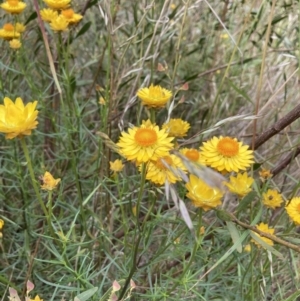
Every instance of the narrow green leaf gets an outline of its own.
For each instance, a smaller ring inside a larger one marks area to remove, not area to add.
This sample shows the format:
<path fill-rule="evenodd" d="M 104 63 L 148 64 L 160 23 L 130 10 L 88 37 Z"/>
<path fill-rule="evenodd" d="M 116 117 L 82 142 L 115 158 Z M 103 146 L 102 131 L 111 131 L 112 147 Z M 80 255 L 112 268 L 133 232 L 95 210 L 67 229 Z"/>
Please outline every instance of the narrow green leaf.
<path fill-rule="evenodd" d="M 227 221 L 226 224 L 230 234 L 233 242 L 236 247 L 236 249 L 240 254 L 242 251 L 242 246 L 240 238 L 240 235 L 234 223 Z"/>
<path fill-rule="evenodd" d="M 254 191 L 252 191 L 249 193 L 242 199 L 237 208 L 236 211 L 238 213 L 242 211 L 254 200 L 257 195 L 258 194 Z"/>
<path fill-rule="evenodd" d="M 99 287 L 94 287 L 78 295 L 74 298 L 74 301 L 85 301 L 89 299 L 91 297 L 97 292 L 98 288 Z"/>
<path fill-rule="evenodd" d="M 75 39 L 82 35 L 86 32 L 87 32 L 91 25 L 91 22 L 88 22 L 84 24 L 77 34 L 75 38 Z"/>

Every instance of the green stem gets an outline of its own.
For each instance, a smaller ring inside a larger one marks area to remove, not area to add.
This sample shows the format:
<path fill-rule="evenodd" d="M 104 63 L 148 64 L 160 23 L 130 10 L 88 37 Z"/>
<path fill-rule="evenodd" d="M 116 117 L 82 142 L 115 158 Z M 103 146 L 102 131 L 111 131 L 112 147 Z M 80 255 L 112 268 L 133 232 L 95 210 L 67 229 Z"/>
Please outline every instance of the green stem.
<path fill-rule="evenodd" d="M 53 230 L 51 224 L 51 217 L 49 217 L 49 215 L 45 205 L 42 199 L 39 188 L 37 184 L 37 182 L 35 178 L 31 160 L 29 154 L 29 153 L 24 137 L 23 137 L 20 139 L 22 148 L 25 155 L 26 160 L 30 175 L 34 190 L 41 207 L 47 220 L 49 227 L 50 231 L 53 232 Z"/>

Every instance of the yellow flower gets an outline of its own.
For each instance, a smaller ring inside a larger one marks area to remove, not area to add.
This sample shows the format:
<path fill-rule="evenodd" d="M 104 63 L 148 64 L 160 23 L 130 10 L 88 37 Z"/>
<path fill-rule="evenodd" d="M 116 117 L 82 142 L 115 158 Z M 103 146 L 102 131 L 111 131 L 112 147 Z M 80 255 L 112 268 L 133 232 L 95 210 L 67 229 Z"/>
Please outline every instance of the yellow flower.
<path fill-rule="evenodd" d="M 179 118 L 180 119 L 169 119 L 171 120 L 167 123 L 163 124 L 162 128 L 166 129 L 168 133 L 169 136 L 176 137 L 181 137 L 179 138 L 186 136 L 188 129 L 189 131 L 190 126 L 191 125 L 187 122 Z"/>
<path fill-rule="evenodd" d="M 163 185 L 167 181 L 170 183 L 175 183 L 181 180 L 180 171 L 185 172 L 186 170 L 181 160 L 176 156 L 172 154 L 157 159 L 157 161 L 149 161 L 146 168 L 146 178 L 154 183 L 159 185 Z M 140 169 L 141 171 L 141 166 Z"/>
<path fill-rule="evenodd" d="M 236 194 L 240 197 L 244 197 L 246 195 L 252 190 L 251 187 L 254 181 L 255 180 L 251 177 L 248 177 L 247 172 L 243 172 L 245 173 L 238 173 L 236 177 L 232 176 L 230 176 L 230 182 L 228 183 L 224 183 L 229 189 L 232 193 Z"/>
<path fill-rule="evenodd" d="M 83 17 L 82 15 L 74 13 L 73 9 L 65 9 L 67 10 L 62 10 L 61 13 L 67 20 L 70 24 L 74 24 L 79 22 Z"/>
<path fill-rule="evenodd" d="M 62 9 L 66 9 L 69 5 L 71 1 L 72 0 L 44 0 L 44 1 L 50 8 L 59 10 Z"/>
<path fill-rule="evenodd" d="M 246 252 L 250 252 L 251 250 L 251 246 L 252 245 L 249 244 L 245 245 L 244 250 Z"/>
<path fill-rule="evenodd" d="M 263 193 L 262 197 L 263 197 L 262 201 L 265 206 L 270 208 L 275 209 L 276 207 L 280 207 L 280 206 L 283 201 L 281 194 L 276 190 L 268 189 L 266 193 Z"/>
<path fill-rule="evenodd" d="M 43 185 L 41 185 L 41 187 L 43 190 L 47 190 L 50 191 L 55 189 L 61 180 L 60 178 L 56 179 L 54 179 L 50 172 L 47 172 L 47 170 L 42 178 Z"/>
<path fill-rule="evenodd" d="M 263 168 L 262 168 L 260 172 L 259 170 L 259 173 L 260 177 L 263 182 L 267 180 L 273 176 L 271 172 L 269 172 L 271 171 Z"/>
<path fill-rule="evenodd" d="M 39 299 L 41 298 L 37 295 L 36 296 L 34 299 L 29 299 L 29 301 L 43 301 L 43 299 Z"/>
<path fill-rule="evenodd" d="M 200 151 L 196 150 L 198 149 L 188 148 L 183 148 L 178 151 L 188 159 L 193 162 L 201 165 L 205 165 L 205 161 L 202 156 Z"/>
<path fill-rule="evenodd" d="M 57 18 L 58 17 L 58 13 L 57 11 L 50 8 L 44 8 L 46 9 L 42 9 L 40 12 L 41 17 L 43 21 L 51 23 L 49 22 L 51 22 Z"/>
<path fill-rule="evenodd" d="M 51 21 L 50 24 L 51 29 L 55 31 L 64 31 L 68 29 L 69 22 L 68 22 L 64 16 L 61 15 Z"/>
<path fill-rule="evenodd" d="M 101 105 L 106 105 L 106 102 L 104 98 L 102 97 L 100 97 L 98 103 Z"/>
<path fill-rule="evenodd" d="M 165 105 L 169 100 L 172 96 L 172 92 L 159 86 L 160 85 L 154 86 L 152 83 L 149 88 L 142 88 L 138 90 L 137 95 L 142 101 L 142 105 L 152 108 L 160 108 L 165 106 Z"/>
<path fill-rule="evenodd" d="M 18 38 L 20 37 L 20 33 L 16 31 L 15 27 L 11 24 L 10 23 L 6 23 L 0 31 L 0 38 L 2 38 L 6 40 L 10 40 L 14 38 Z"/>
<path fill-rule="evenodd" d="M 21 46 L 22 45 L 19 39 L 13 39 L 9 41 L 10 47 L 10 48 L 15 49 L 19 49 Z"/>
<path fill-rule="evenodd" d="M 203 226 L 201 226 L 199 231 L 200 235 L 204 235 L 205 231 L 205 227 Z"/>
<path fill-rule="evenodd" d="M 300 225 L 300 197 L 294 197 L 289 203 L 286 207 L 286 210 L 288 214 L 291 219 L 296 225 Z"/>
<path fill-rule="evenodd" d="M 122 161 L 118 159 L 117 159 L 113 162 L 109 162 L 110 164 L 110 170 L 114 172 L 118 172 L 122 171 L 122 170 L 124 166 L 122 163 Z"/>
<path fill-rule="evenodd" d="M 199 207 L 206 211 L 216 207 L 221 204 L 221 200 L 223 196 L 223 192 L 216 188 L 213 188 L 208 185 L 202 180 L 192 174 L 190 176 L 190 180 L 185 186 L 188 190 L 188 192 L 186 196 L 190 199 L 195 207 Z"/>
<path fill-rule="evenodd" d="M 244 170 L 248 167 L 253 163 L 253 150 L 248 150 L 248 146 L 243 144 L 242 142 L 238 142 L 236 138 L 225 137 L 219 136 L 221 137 L 213 137 L 210 141 L 204 142 L 202 148 L 201 146 L 202 155 L 206 161 L 207 165 L 212 167 L 219 171 L 225 171 L 229 172 L 233 171 L 237 172 L 240 170 Z"/>
<path fill-rule="evenodd" d="M 25 31 L 26 27 L 24 24 L 17 22 L 15 26 L 15 30 L 19 33 L 23 33 Z"/>
<path fill-rule="evenodd" d="M 271 228 L 269 228 L 267 224 L 263 223 L 258 224 L 260 225 L 256 225 L 256 228 L 261 231 L 272 235 L 274 234 L 275 229 Z M 259 235 L 260 234 L 254 233 L 253 234 L 257 236 L 267 244 L 271 246 L 274 244 L 272 240 Z M 261 246 L 256 240 L 252 239 L 251 241 L 253 241 L 258 247 L 262 247 Z"/>
<path fill-rule="evenodd" d="M 7 12 L 13 14 L 18 14 L 22 12 L 25 9 L 26 5 L 24 2 L 17 0 L 7 0 L 7 1 L 0 5 L 2 9 L 3 9 Z"/>
<path fill-rule="evenodd" d="M 0 229 L 1 231 L 3 227 L 5 223 L 4 224 L 4 220 L 0 219 Z"/>
<path fill-rule="evenodd" d="M 130 161 L 135 160 L 139 163 L 146 162 L 150 160 L 154 161 L 161 157 L 167 156 L 169 152 L 173 147 L 172 141 L 174 137 L 168 137 L 168 135 L 164 129 L 159 130 L 159 127 L 149 121 L 147 121 L 139 127 L 135 127 L 128 130 L 128 133 L 122 132 L 119 142 L 117 143 L 123 156 Z"/>
<path fill-rule="evenodd" d="M 37 127 L 38 122 L 36 120 L 38 113 L 37 109 L 36 111 L 37 101 L 29 102 L 25 107 L 21 98 L 19 97 L 15 100 L 15 104 L 10 98 L 6 97 L 4 99 L 4 105 L 0 105 L 0 132 L 5 133 L 6 135 L 6 139 L 12 139 L 16 137 L 21 137 L 27 135 L 31 135 L 31 131 Z"/>

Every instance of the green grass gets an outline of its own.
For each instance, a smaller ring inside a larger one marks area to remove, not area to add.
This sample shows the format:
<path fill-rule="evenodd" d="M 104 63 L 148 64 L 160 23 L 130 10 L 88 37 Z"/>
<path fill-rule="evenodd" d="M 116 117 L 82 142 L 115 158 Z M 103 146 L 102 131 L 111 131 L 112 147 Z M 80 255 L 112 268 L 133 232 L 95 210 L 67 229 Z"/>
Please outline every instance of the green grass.
<path fill-rule="evenodd" d="M 260 165 L 272 170 L 299 146 L 299 120 L 295 121 L 276 135 L 268 139 L 255 152 L 255 166 L 247 171 L 254 177 L 253 193 L 240 202 L 234 195 L 227 193 L 220 208 L 207 213 L 194 207 L 186 196 L 184 182 L 171 186 L 157 186 L 148 181 L 143 184 L 143 178 L 134 164 L 123 159 L 124 170 L 115 177 L 109 169 L 109 162 L 121 158 L 111 147 L 119 140 L 120 132 L 149 118 L 151 113 L 135 96 L 138 89 L 154 83 L 173 91 L 175 106 L 157 110 L 155 122 L 161 127 L 169 115 L 173 118 L 182 118 L 192 125 L 186 138 L 178 142 L 197 149 L 202 142 L 219 135 L 235 137 L 251 147 L 254 138 L 298 106 L 299 56 L 299 4 L 295 1 L 108 1 L 72 1 L 73 10 L 84 13 L 82 21 L 67 32 L 56 34 L 45 24 L 44 36 L 33 3 L 45 8 L 43 1 L 26 1 L 27 9 L 15 18 L 1 10 L 1 28 L 5 23 L 26 22 L 26 30 L 22 35 L 22 47 L 17 51 L 10 49 L 7 41 L 0 39 L 0 99 L 21 97 L 25 103 L 38 100 L 38 126 L 25 140 L 28 150 L 28 158 L 21 139 L 6 140 L 1 134 L 0 161 L 0 218 L 5 221 L 0 242 L 0 300 L 8 300 L 10 286 L 18 291 L 21 301 L 25 300 L 27 280 L 36 286 L 30 294 L 31 300 L 38 294 L 43 301 L 59 300 L 94 301 L 115 300 L 111 297 L 114 280 L 120 284 L 120 290 L 114 292 L 119 300 L 223 300 L 277 300 L 293 301 L 300 297 L 299 267 L 299 250 L 285 243 L 276 242 L 266 250 L 251 243 L 251 252 L 244 251 L 244 246 L 251 242 L 250 227 L 264 221 L 274 228 L 277 237 L 296 246 L 300 243 L 299 229 L 287 216 L 284 207 L 274 210 L 266 209 L 261 202 L 261 194 L 269 187 L 278 189 L 286 202 L 299 194 L 299 160 L 295 158 L 266 183 L 262 184 L 258 173 Z M 51 193 L 41 190 L 39 178 L 48 170 L 56 178 L 62 178 L 58 188 Z M 174 206 L 175 194 L 183 200 L 189 212 L 184 214 Z M 213 174 L 204 171 L 204 178 L 214 182 Z M 47 46 L 43 37 L 47 39 L 51 56 L 47 56 Z M 98 103 L 101 96 L 106 100 L 105 105 Z M 191 230 L 187 225 L 189 215 L 192 222 Z M 205 234 L 200 234 L 200 227 L 205 226 Z M 30 159 L 34 174 L 30 174 Z M 137 287 L 131 288 L 131 278 Z M 243 223 L 238 224 L 230 214 Z M 180 89 L 187 82 L 188 89 Z M 160 63 L 164 71 L 157 70 Z M 139 215 L 133 213 L 137 207 Z"/>

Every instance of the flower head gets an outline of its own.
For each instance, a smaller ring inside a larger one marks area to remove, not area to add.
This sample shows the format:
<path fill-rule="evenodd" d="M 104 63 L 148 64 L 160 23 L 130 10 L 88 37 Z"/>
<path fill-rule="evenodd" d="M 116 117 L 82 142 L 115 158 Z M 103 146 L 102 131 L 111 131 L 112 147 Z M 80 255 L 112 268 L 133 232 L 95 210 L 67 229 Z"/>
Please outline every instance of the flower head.
<path fill-rule="evenodd" d="M 71 1 L 72 0 L 44 0 L 44 1 L 50 8 L 59 10 L 62 9 L 66 9 L 69 5 Z"/>
<path fill-rule="evenodd" d="M 159 108 L 164 107 L 167 102 L 169 101 L 172 96 L 172 92 L 159 86 L 160 85 L 154 86 L 152 83 L 149 88 L 142 88 L 138 90 L 137 95 L 142 101 L 142 105 L 152 108 Z"/>
<path fill-rule="evenodd" d="M 30 299 L 29 301 L 43 301 L 43 299 L 40 299 L 40 298 L 37 294 L 34 299 Z"/>
<path fill-rule="evenodd" d="M 294 197 L 289 203 L 286 207 L 287 214 L 288 214 L 290 218 L 296 225 L 300 225 L 300 197 Z"/>
<path fill-rule="evenodd" d="M 51 22 L 57 18 L 58 17 L 58 13 L 57 10 L 54 10 L 50 8 L 44 8 L 46 9 L 42 9 L 40 12 L 41 17 L 43 21 L 51 23 L 49 22 Z"/>
<path fill-rule="evenodd" d="M 164 129 L 160 130 L 158 126 L 148 121 L 143 123 L 140 127 L 135 127 L 128 130 L 128 133 L 122 132 L 119 142 L 117 143 L 123 156 L 130 161 L 135 160 L 139 161 L 137 163 L 146 162 L 152 160 L 154 161 L 161 157 L 168 155 L 170 150 L 173 148 L 173 144 L 170 142 L 174 139 L 172 137 L 168 137 L 168 135 Z"/>
<path fill-rule="evenodd" d="M 13 39 L 9 41 L 10 48 L 15 49 L 15 50 L 20 48 L 22 44 L 21 43 L 19 39 Z"/>
<path fill-rule="evenodd" d="M 59 16 L 51 21 L 50 24 L 51 29 L 55 31 L 64 31 L 68 29 L 69 22 L 67 20 L 64 16 L 60 15 Z"/>
<path fill-rule="evenodd" d="M 15 38 L 19 38 L 20 36 L 20 34 L 12 24 L 8 23 L 4 24 L 2 29 L 0 29 L 0 38 L 2 38 L 6 40 L 10 40 Z"/>
<path fill-rule="evenodd" d="M 117 172 L 123 171 L 122 170 L 124 167 L 124 165 L 123 165 L 121 160 L 117 159 L 113 162 L 109 162 L 110 164 L 110 170 L 116 173 Z"/>
<path fill-rule="evenodd" d="M 265 206 L 270 208 L 275 209 L 276 207 L 280 207 L 280 206 L 283 201 L 281 194 L 276 190 L 270 189 L 268 189 L 267 192 L 263 193 L 262 197 L 263 197 L 262 201 Z"/>
<path fill-rule="evenodd" d="M 253 185 L 254 180 L 252 177 L 248 177 L 247 172 L 243 172 L 245 173 L 238 173 L 236 177 L 232 176 L 230 176 L 230 182 L 228 183 L 224 183 L 229 189 L 232 193 L 236 194 L 241 197 L 243 197 L 249 193 L 252 189 L 251 188 L 252 183 Z"/>
<path fill-rule="evenodd" d="M 262 168 L 260 172 L 259 170 L 260 179 L 264 182 L 269 179 L 273 176 L 271 172 L 269 172 L 271 171 L 263 168 Z"/>
<path fill-rule="evenodd" d="M 201 165 L 205 165 L 205 161 L 201 154 L 201 152 L 199 150 L 191 148 L 182 148 L 184 149 L 180 149 L 179 152 L 192 162 L 197 163 Z"/>
<path fill-rule="evenodd" d="M 188 190 L 188 192 L 186 196 L 190 199 L 195 207 L 199 207 L 206 211 L 216 207 L 221 204 L 221 200 L 223 196 L 223 192 L 217 188 L 213 188 L 211 187 L 202 180 L 192 174 L 191 174 L 189 179 L 191 180 L 185 185 Z"/>
<path fill-rule="evenodd" d="M 15 100 L 15 104 L 10 98 L 6 97 L 4 99 L 4 105 L 0 105 L 0 132 L 5 133 L 6 135 L 6 139 L 12 139 L 16 137 L 21 137 L 27 135 L 31 135 L 31 131 L 37 127 L 38 122 L 36 120 L 38 113 L 36 109 L 37 101 L 27 103 L 25 107 L 21 98 L 19 97 Z"/>
<path fill-rule="evenodd" d="M 25 31 L 26 27 L 24 24 L 17 22 L 15 26 L 15 30 L 19 33 L 23 33 Z"/>
<path fill-rule="evenodd" d="M 159 185 L 163 185 L 167 181 L 170 183 L 175 183 L 181 180 L 180 171 L 185 173 L 186 169 L 181 160 L 176 156 L 170 153 L 169 155 L 159 158 L 155 161 L 149 161 L 146 168 L 146 178 L 154 183 Z"/>
<path fill-rule="evenodd" d="M 42 178 L 43 185 L 42 183 L 41 188 L 43 188 L 41 189 L 50 191 L 55 189 L 61 180 L 60 178 L 56 179 L 54 179 L 50 172 L 47 172 L 47 170 Z"/>
<path fill-rule="evenodd" d="M 61 15 L 63 15 L 70 24 L 74 24 L 79 22 L 83 17 L 82 15 L 78 14 L 76 14 L 73 10 L 73 9 L 69 8 L 71 9 L 66 9 L 61 11 Z"/>
<path fill-rule="evenodd" d="M 191 125 L 187 122 L 179 118 L 180 119 L 169 119 L 171 120 L 167 123 L 163 124 L 162 128 L 166 129 L 169 135 L 169 136 L 176 137 L 181 137 L 179 138 L 186 136 L 188 129 L 189 131 L 190 126 Z"/>
<path fill-rule="evenodd" d="M 260 225 L 256 225 L 256 228 L 261 231 L 272 235 L 274 234 L 275 229 L 271 228 L 269 228 L 267 224 L 263 223 L 258 224 Z M 260 234 L 254 233 L 252 233 L 256 236 L 257 236 L 267 244 L 271 246 L 274 244 L 272 240 L 265 237 L 258 235 Z M 262 247 L 261 246 L 256 240 L 252 239 L 252 240 L 258 247 Z"/>
<path fill-rule="evenodd" d="M 233 171 L 237 172 L 240 170 L 244 170 L 248 167 L 253 163 L 253 150 L 248 150 L 248 146 L 239 141 L 235 138 L 225 137 L 221 136 L 219 137 L 213 137 L 210 141 L 204 142 L 201 148 L 202 154 L 208 165 L 214 168 L 219 171 L 225 171 L 229 172 Z"/>
<path fill-rule="evenodd" d="M 7 12 L 13 14 L 19 14 L 25 9 L 26 5 L 24 2 L 17 0 L 7 0 L 7 1 L 1 4 L 0 7 L 6 11 Z"/>

